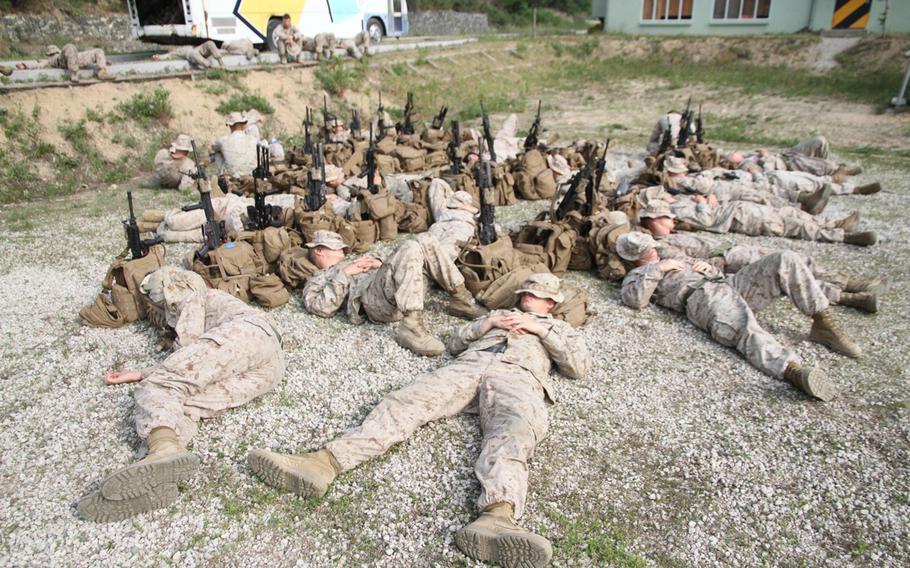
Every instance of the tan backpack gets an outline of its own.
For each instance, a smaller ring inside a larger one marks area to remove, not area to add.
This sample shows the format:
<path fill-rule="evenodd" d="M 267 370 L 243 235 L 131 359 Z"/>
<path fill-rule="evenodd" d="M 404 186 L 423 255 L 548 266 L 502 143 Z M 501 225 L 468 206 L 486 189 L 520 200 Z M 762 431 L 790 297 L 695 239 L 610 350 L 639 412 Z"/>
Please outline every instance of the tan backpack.
<path fill-rule="evenodd" d="M 396 215 L 396 220 L 400 231 L 412 233 L 418 233 L 427 231 L 429 226 L 429 211 L 423 206 L 416 203 L 412 203 L 398 202 L 398 211 Z"/>
<path fill-rule="evenodd" d="M 589 311 L 587 294 L 585 290 L 577 286 L 570 284 L 564 282 L 560 289 L 564 296 L 564 300 L 557 305 L 551 314 L 556 319 L 563 320 L 577 328 L 585 325 L 594 314 Z"/>
<path fill-rule="evenodd" d="M 465 279 L 465 285 L 475 297 L 499 277 L 511 271 L 515 263 L 515 253 L 511 240 L 503 237 L 487 245 L 471 244 L 465 245 L 458 257 L 457 264 Z"/>
<path fill-rule="evenodd" d="M 518 160 L 514 170 L 514 188 L 520 198 L 529 200 L 550 199 L 556 195 L 557 189 L 557 184 L 552 172 L 549 168 L 545 157 L 538 149 L 527 150 Z"/>
<path fill-rule="evenodd" d="M 138 259 L 126 260 L 129 249 L 124 250 L 111 264 L 102 282 L 102 289 L 93 303 L 80 309 L 80 320 L 83 325 L 114 328 L 146 317 L 146 302 L 140 290 L 140 285 L 145 276 L 164 265 L 165 251 L 163 246 L 157 245 L 149 248 L 147 255 Z"/>
<path fill-rule="evenodd" d="M 286 304 L 289 300 L 289 293 L 280 277 L 275 274 L 264 274 L 255 276 L 250 279 L 250 293 L 261 306 L 268 308 L 274 308 Z"/>
<path fill-rule="evenodd" d="M 254 248 L 248 243 L 243 241 L 227 243 L 209 252 L 204 260 L 194 260 L 193 270 L 202 276 L 208 286 L 228 293 L 247 303 L 250 301 L 250 279 L 259 274 Z"/>
<path fill-rule="evenodd" d="M 411 172 L 422 171 L 426 166 L 426 151 L 405 145 L 398 145 L 393 154 L 398 160 L 401 171 L 406 172 Z"/>
<path fill-rule="evenodd" d="M 619 281 L 623 279 L 627 272 L 625 264 L 616 252 L 616 241 L 620 236 L 629 232 L 631 227 L 628 223 L 620 224 L 600 225 L 595 223 L 588 237 L 589 246 L 593 253 L 594 262 L 599 276 L 608 281 Z"/>
<path fill-rule="evenodd" d="M 518 298 L 515 293 L 527 280 L 533 273 L 550 272 L 545 264 L 540 263 L 535 265 L 517 266 L 501 275 L 492 282 L 475 298 L 489 309 L 508 309 L 514 307 L 517 303 Z"/>
<path fill-rule="evenodd" d="M 307 280 L 320 269 L 310 261 L 308 249 L 299 246 L 287 249 L 281 253 L 277 265 L 277 272 L 281 279 L 288 287 L 295 288 L 301 288 L 305 285 Z"/>
<path fill-rule="evenodd" d="M 522 249 L 527 245 L 541 246 L 546 254 L 548 268 L 554 273 L 561 273 L 567 271 L 570 261 L 577 234 L 568 224 L 559 222 L 553 223 L 546 221 L 531 221 L 521 228 L 515 238 L 517 248 Z"/>

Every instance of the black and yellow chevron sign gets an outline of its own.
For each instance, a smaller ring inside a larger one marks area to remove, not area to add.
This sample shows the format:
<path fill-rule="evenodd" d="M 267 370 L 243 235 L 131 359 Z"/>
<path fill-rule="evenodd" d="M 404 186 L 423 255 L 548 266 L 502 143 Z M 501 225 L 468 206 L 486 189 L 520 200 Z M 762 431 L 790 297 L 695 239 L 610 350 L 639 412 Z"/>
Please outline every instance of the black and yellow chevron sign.
<path fill-rule="evenodd" d="M 832 21 L 832 29 L 865 29 L 868 23 L 871 4 L 872 0 L 837 0 Z"/>

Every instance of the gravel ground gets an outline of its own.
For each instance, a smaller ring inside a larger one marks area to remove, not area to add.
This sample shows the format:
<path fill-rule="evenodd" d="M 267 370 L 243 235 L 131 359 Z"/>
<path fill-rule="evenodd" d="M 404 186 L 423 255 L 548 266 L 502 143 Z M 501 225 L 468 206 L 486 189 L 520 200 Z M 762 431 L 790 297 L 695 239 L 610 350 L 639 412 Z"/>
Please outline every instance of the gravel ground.
<path fill-rule="evenodd" d="M 142 323 L 111 331 L 79 327 L 76 311 L 94 297 L 109 260 L 124 247 L 119 221 L 125 209 L 121 187 L 0 211 L 0 426 L 0 565 L 261 566 L 473 566 L 454 546 L 453 531 L 472 519 L 479 488 L 471 470 L 481 442 L 477 417 L 465 416 L 428 426 L 384 456 L 340 477 L 323 502 L 311 502 L 270 489 L 252 476 L 244 460 L 250 446 L 290 451 L 313 449 L 359 421 L 385 393 L 448 361 L 418 357 L 396 345 L 391 325 L 351 326 L 343 317 L 326 320 L 305 314 L 298 297 L 273 313 L 285 331 L 289 373 L 274 392 L 202 425 L 193 446 L 203 465 L 173 506 L 118 523 L 98 525 L 75 519 L 73 503 L 99 477 L 136 459 L 143 451 L 132 427 L 132 386 L 104 387 L 101 374 L 111 368 L 140 368 L 163 358 L 153 332 Z M 594 358 L 593 371 L 583 381 L 557 380 L 560 400 L 550 411 L 550 432 L 532 462 L 530 503 L 523 524 L 553 540 L 557 566 L 906 566 L 910 561 L 910 504 L 908 354 L 908 226 L 904 207 L 910 188 L 907 165 L 872 165 L 860 180 L 881 179 L 887 190 L 874 197 L 839 197 L 829 208 L 834 214 L 860 207 L 867 227 L 879 231 L 883 241 L 872 249 L 765 238 L 758 242 L 813 254 L 824 264 L 856 273 L 886 275 L 891 285 L 877 316 L 835 307 L 838 317 L 867 351 L 862 360 L 848 360 L 804 339 L 810 323 L 784 300 L 759 315 L 760 321 L 810 363 L 825 367 L 843 394 L 834 403 L 816 403 L 754 369 L 732 351 L 715 344 L 680 316 L 652 307 L 637 313 L 620 306 L 617 289 L 587 274 L 571 273 L 566 278 L 587 288 L 598 316 L 583 331 Z M 137 208 L 174 206 L 179 196 L 140 189 L 135 195 Z M 429 309 L 431 328 L 440 335 L 458 321 L 442 313 L 442 296 L 434 293 Z M 522 204 L 498 212 L 508 224 L 531 216 L 541 204 Z M 168 261 L 176 265 L 188 248 L 169 246 Z"/>

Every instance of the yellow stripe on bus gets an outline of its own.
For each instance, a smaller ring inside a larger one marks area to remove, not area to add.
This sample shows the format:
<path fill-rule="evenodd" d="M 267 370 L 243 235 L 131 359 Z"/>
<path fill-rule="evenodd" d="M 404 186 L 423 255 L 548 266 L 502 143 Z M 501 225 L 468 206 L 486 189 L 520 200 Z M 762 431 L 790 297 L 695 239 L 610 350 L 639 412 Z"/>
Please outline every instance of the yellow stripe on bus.
<path fill-rule="evenodd" d="M 835 11 L 833 18 L 832 27 L 837 27 L 840 23 L 854 12 L 864 6 L 869 0 L 851 0 L 839 9 Z"/>
<path fill-rule="evenodd" d="M 290 14 L 292 18 L 292 23 L 296 26 L 307 0 L 297 0 L 293 1 L 283 0 L 242 0 L 238 10 L 238 13 L 258 30 L 263 36 L 266 34 L 269 20 L 272 16 L 280 16 L 286 13 Z"/>

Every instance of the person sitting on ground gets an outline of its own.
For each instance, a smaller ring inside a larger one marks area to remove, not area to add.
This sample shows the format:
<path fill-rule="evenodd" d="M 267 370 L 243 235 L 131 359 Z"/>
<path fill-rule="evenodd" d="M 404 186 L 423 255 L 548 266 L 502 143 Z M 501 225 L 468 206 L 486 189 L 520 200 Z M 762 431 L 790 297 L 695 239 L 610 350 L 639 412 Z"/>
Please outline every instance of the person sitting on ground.
<path fill-rule="evenodd" d="M 197 432 L 197 422 L 242 405 L 272 390 L 284 375 L 286 366 L 279 330 L 266 314 L 219 290 L 207 289 L 201 277 L 192 272 L 166 267 L 149 275 L 141 284 L 151 301 L 160 303 L 169 327 L 176 331 L 175 351 L 160 364 L 146 371 L 110 371 L 104 379 L 109 384 L 141 381 L 134 394 L 135 404 L 134 418 L 137 433 L 148 445 L 148 454 L 136 463 L 119 469 L 102 480 L 98 489 L 79 499 L 76 509 L 81 518 L 98 522 L 118 521 L 143 512 L 168 506 L 178 498 L 177 483 L 190 479 L 200 465 L 200 458 L 186 448 Z"/>
<path fill-rule="evenodd" d="M 234 177 L 247 176 L 256 168 L 257 148 L 259 140 L 245 133 L 249 121 L 239 112 L 231 112 L 224 123 L 230 128 L 230 133 L 219 138 L 212 145 L 211 159 L 218 169 L 218 175 L 229 175 Z"/>
<path fill-rule="evenodd" d="M 160 149 L 155 156 L 154 167 L 154 178 L 157 186 L 163 188 L 186 190 L 192 189 L 195 185 L 195 180 L 190 177 L 190 173 L 195 171 L 195 163 L 189 156 L 192 150 L 191 139 L 187 134 L 179 134 L 168 148 Z"/>
<path fill-rule="evenodd" d="M 222 53 L 213 41 L 209 40 L 197 46 L 182 46 L 170 48 L 166 54 L 153 54 L 152 59 L 156 61 L 163 61 L 181 59 L 185 60 L 193 67 L 200 69 L 208 69 L 214 67 L 216 63 L 223 68 L 225 67 Z"/>
<path fill-rule="evenodd" d="M 388 394 L 361 423 L 317 451 L 295 456 L 253 448 L 247 457 L 251 470 L 267 484 L 307 497 L 321 498 L 338 475 L 386 452 L 390 447 L 411 437 L 420 426 L 478 408 L 483 439 L 474 472 L 482 488 L 476 505 L 481 514 L 454 534 L 455 544 L 468 556 L 478 561 L 495 562 L 507 568 L 545 566 L 553 556 L 549 541 L 515 523 L 523 515 L 528 491 L 528 462 L 539 442 L 545 439 L 548 425 L 547 406 L 557 400 L 550 373 L 554 366 L 567 378 L 582 379 L 592 365 L 583 335 L 569 324 L 549 315 L 564 298 L 558 277 L 545 273 L 531 275 L 518 291 L 518 307 L 511 310 L 497 310 L 455 329 L 448 342 L 448 350 L 458 358 L 451 364 L 417 378 L 412 384 Z"/>
<path fill-rule="evenodd" d="M 444 352 L 444 345 L 429 334 L 422 319 L 429 278 L 445 290 L 451 297 L 447 307 L 448 314 L 472 319 L 486 312 L 476 303 L 464 284 L 464 278 L 443 250 L 436 239 L 425 232 L 403 243 L 384 261 L 366 256 L 353 260 L 346 260 L 347 248 L 339 234 L 320 229 L 306 245 L 309 250 L 309 260 L 320 270 L 307 281 L 302 293 L 304 307 L 309 312 L 322 317 L 331 317 L 344 307 L 352 323 L 359 324 L 368 319 L 379 324 L 400 321 L 395 340 L 402 346 L 420 355 L 437 356 Z"/>
<path fill-rule="evenodd" d="M 621 290 L 622 302 L 633 309 L 643 309 L 651 301 L 666 308 L 686 314 L 690 321 L 722 345 L 736 348 L 752 365 L 772 377 L 783 379 L 811 396 L 827 402 L 835 397 L 834 388 L 822 371 L 803 367 L 797 354 L 784 346 L 760 326 L 753 314 L 785 294 L 802 313 L 813 318 L 808 338 L 846 356 L 855 358 L 861 355 L 860 347 L 836 325 L 828 300 L 809 270 L 799 257 L 791 251 L 784 251 L 765 256 L 727 278 L 706 261 L 692 259 L 661 259 L 656 241 L 646 233 L 632 232 L 620 236 L 616 243 L 617 254 L 635 267 L 624 278 Z"/>
<path fill-rule="evenodd" d="M 275 28 L 273 35 L 279 55 L 280 63 L 284 64 L 289 61 L 294 62 L 299 61 L 304 45 L 312 42 L 300 33 L 297 27 L 292 25 L 291 16 L 288 14 L 283 14 L 281 25 Z"/>

